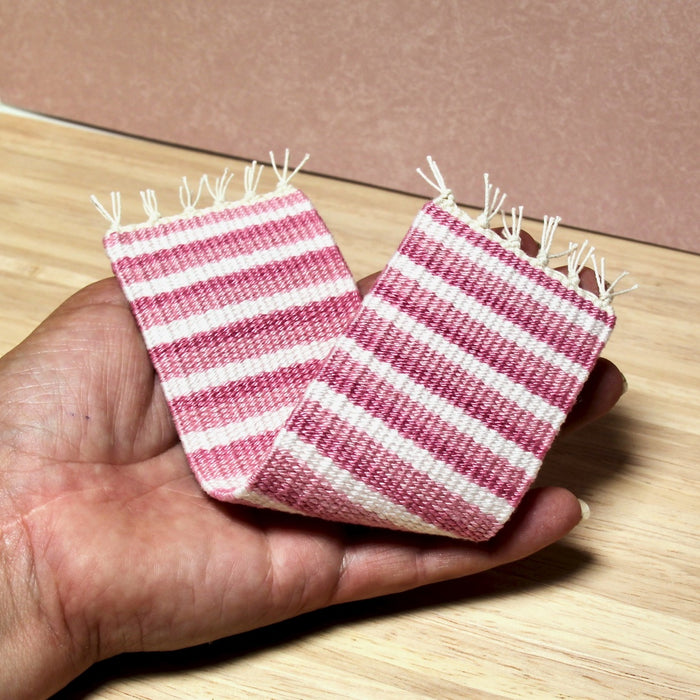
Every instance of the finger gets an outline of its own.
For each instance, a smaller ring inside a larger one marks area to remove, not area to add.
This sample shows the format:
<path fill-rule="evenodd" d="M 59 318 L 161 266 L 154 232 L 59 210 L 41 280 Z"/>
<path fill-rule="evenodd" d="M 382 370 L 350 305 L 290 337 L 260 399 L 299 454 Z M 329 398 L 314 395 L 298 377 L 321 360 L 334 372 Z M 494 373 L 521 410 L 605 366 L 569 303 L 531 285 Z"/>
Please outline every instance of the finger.
<path fill-rule="evenodd" d="M 562 538 L 581 521 L 582 514 L 580 502 L 572 493 L 562 488 L 550 487 L 529 491 L 511 519 L 493 540 L 484 545 L 396 532 L 379 537 L 376 530 L 357 541 L 348 544 L 341 575 L 332 603 L 338 603 L 395 593 L 428 584 L 474 574 L 528 556 Z"/>
<path fill-rule="evenodd" d="M 540 247 L 536 240 L 528 233 L 525 231 L 521 231 L 520 237 L 521 243 L 521 248 L 528 256 L 532 257 L 536 257 Z"/>
<path fill-rule="evenodd" d="M 380 276 L 381 272 L 376 272 L 362 279 L 357 282 L 357 287 L 362 297 L 366 296 L 372 288 L 379 276 Z"/>
<path fill-rule="evenodd" d="M 118 306 L 128 308 L 128 302 L 116 278 L 117 277 L 108 277 L 93 283 L 81 289 L 75 293 L 65 301 L 56 309 L 52 315 L 61 315 L 72 312 L 76 310 L 105 304 Z"/>
<path fill-rule="evenodd" d="M 610 411 L 626 391 L 626 380 L 618 368 L 611 362 L 604 358 L 599 358 L 581 391 L 562 428 L 562 433 L 577 429 L 601 417 Z"/>

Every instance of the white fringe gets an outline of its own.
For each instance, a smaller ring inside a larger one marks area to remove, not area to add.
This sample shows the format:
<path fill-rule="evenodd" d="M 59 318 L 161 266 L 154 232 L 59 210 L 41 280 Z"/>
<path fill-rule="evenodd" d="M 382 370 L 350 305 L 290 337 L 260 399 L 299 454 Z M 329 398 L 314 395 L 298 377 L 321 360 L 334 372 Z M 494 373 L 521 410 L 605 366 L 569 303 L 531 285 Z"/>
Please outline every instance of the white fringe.
<path fill-rule="evenodd" d="M 111 192 L 111 212 L 104 206 L 95 195 L 91 195 L 90 199 L 99 212 L 110 224 L 109 230 L 131 230 L 146 225 L 152 225 L 160 221 L 167 221 L 201 214 L 209 209 L 219 209 L 234 203 L 226 201 L 226 192 L 234 175 L 226 167 L 222 175 L 215 178 L 213 186 L 207 174 L 201 176 L 196 191 L 190 188 L 186 177 L 183 177 L 179 189 L 179 197 L 182 208 L 181 214 L 164 218 L 159 210 L 155 191 L 150 188 L 139 192 L 147 221 L 131 226 L 123 226 L 121 222 L 121 197 L 119 192 Z M 258 196 L 258 188 L 264 166 L 253 161 L 244 169 L 244 194 L 241 201 L 249 202 Z M 277 176 L 278 182 L 275 192 L 288 187 L 292 179 L 309 159 L 309 154 L 305 155 L 301 162 L 290 172 L 289 165 L 289 149 L 286 149 L 283 165 L 279 169 L 274 159 L 274 154 L 270 152 L 272 166 Z M 209 208 L 197 209 L 205 189 L 212 198 L 212 204 Z"/>
<path fill-rule="evenodd" d="M 291 173 L 288 172 L 289 168 L 289 162 L 290 152 L 288 148 L 286 148 L 283 166 L 281 171 L 278 169 L 273 151 L 269 152 L 272 167 L 278 179 L 277 189 L 281 189 L 289 185 L 291 180 L 309 159 L 311 157 L 307 152 L 301 161 Z"/>
<path fill-rule="evenodd" d="M 536 257 L 536 263 L 541 267 L 547 267 L 552 256 L 551 249 L 555 232 L 561 220 L 559 216 L 551 217 L 545 215 L 543 219 L 543 228 L 540 245 L 540 248 Z"/>
<path fill-rule="evenodd" d="M 485 172 L 484 177 L 485 186 L 484 211 L 477 217 L 476 222 L 477 226 L 481 229 L 488 229 L 491 221 L 496 214 L 501 211 L 507 195 L 501 192 L 498 187 L 492 192 L 493 188 L 489 181 L 489 175 Z"/>
<path fill-rule="evenodd" d="M 432 187 L 437 190 L 439 194 L 438 199 L 448 199 L 453 200 L 453 192 L 446 186 L 445 181 L 437 165 L 433 159 L 429 154 L 427 157 L 427 161 L 434 179 L 432 181 L 420 168 L 416 168 L 417 173 Z"/>
<path fill-rule="evenodd" d="M 184 175 L 182 179 L 183 184 L 179 188 L 179 195 L 180 201 L 183 207 L 183 215 L 190 216 L 196 212 L 196 207 L 201 197 L 202 191 L 206 182 L 208 182 L 205 174 L 200 179 L 198 188 L 194 196 L 187 183 L 187 179 Z"/>
<path fill-rule="evenodd" d="M 99 201 L 95 195 L 91 195 L 90 199 L 100 213 L 110 224 L 112 229 L 119 229 L 121 226 L 121 196 L 119 192 L 111 192 L 112 213 L 109 212 Z"/>
<path fill-rule="evenodd" d="M 615 291 L 614 290 L 618 283 L 629 274 L 627 271 L 622 272 L 613 282 L 608 284 L 605 279 L 605 258 L 601 257 L 599 263 L 594 255 L 591 257 L 600 299 L 602 303 L 610 304 L 613 298 L 633 291 L 639 288 L 639 284 L 635 284 L 623 290 Z"/>
<path fill-rule="evenodd" d="M 636 284 L 626 289 L 617 291 L 616 286 L 629 273 L 623 272 L 609 285 L 605 280 L 605 261 L 601 258 L 600 263 L 596 260 L 593 247 L 586 240 L 582 245 L 569 243 L 567 249 L 558 253 L 551 253 L 556 230 L 561 220 L 558 216 L 553 217 L 545 215 L 543 221 L 543 228 L 539 251 L 535 257 L 528 256 L 521 250 L 521 230 L 524 207 L 512 208 L 510 228 L 502 208 L 507 195 L 491 185 L 488 174 L 484 175 L 484 210 L 474 219 L 456 205 L 453 194 L 432 157 L 428 155 L 427 160 L 434 179 L 428 178 L 421 169 L 417 168 L 418 174 L 440 193 L 434 201 L 463 220 L 473 229 L 482 232 L 491 239 L 500 243 L 503 247 L 529 259 L 531 264 L 538 267 L 596 303 L 602 308 L 609 307 L 615 297 L 632 291 L 638 288 Z M 597 294 L 584 289 L 580 286 L 580 273 L 592 261 L 598 289 Z M 500 235 L 489 228 L 491 220 L 500 211 L 503 221 L 503 231 Z M 551 259 L 567 257 L 566 275 L 550 266 Z"/>
<path fill-rule="evenodd" d="M 505 213 L 501 211 L 503 226 L 503 246 L 509 249 L 519 249 L 521 246 L 521 232 L 523 213 L 523 206 L 521 205 L 518 209 L 518 214 L 516 218 L 516 209 L 512 207 L 511 214 L 511 229 L 508 228 Z"/>
<path fill-rule="evenodd" d="M 143 207 L 147 217 L 147 223 L 152 224 L 161 218 L 157 205 L 157 199 L 154 190 L 148 189 L 144 191 L 140 191 L 140 195 L 142 200 Z"/>
<path fill-rule="evenodd" d="M 257 190 L 264 166 L 262 165 L 258 166 L 257 162 L 254 159 L 251 164 L 245 167 L 244 174 L 244 185 L 245 195 L 244 197 L 246 200 L 254 198 L 257 194 Z"/>
<path fill-rule="evenodd" d="M 593 255 L 595 248 L 591 246 L 586 239 L 582 244 L 570 247 L 569 253 L 567 257 L 568 278 L 572 285 L 578 286 L 580 281 L 580 274 Z"/>
<path fill-rule="evenodd" d="M 555 255 L 551 252 L 554 235 L 561 219 L 557 217 L 545 216 L 539 253 L 529 260 L 532 264 L 543 269 L 597 302 L 603 307 L 609 306 L 614 298 L 639 288 L 637 284 L 622 290 L 616 290 L 617 284 L 629 274 L 624 272 L 608 284 L 605 280 L 605 259 L 595 259 L 594 248 L 586 241 L 580 245 L 569 244 L 568 249 Z M 435 200 L 453 214 L 465 220 L 469 226 L 484 233 L 507 249 L 525 256 L 520 247 L 523 207 L 512 208 L 510 228 L 502 208 L 507 195 L 490 184 L 488 174 L 484 174 L 484 210 L 474 219 L 456 205 L 452 192 L 433 158 L 427 155 L 427 162 L 433 178 L 428 177 L 420 168 L 416 169 L 419 175 L 439 193 Z M 139 192 L 147 219 L 145 223 L 126 227 L 121 224 L 121 197 L 119 192 L 111 192 L 111 212 L 93 195 L 89 198 L 100 213 L 110 224 L 110 230 L 130 230 L 158 222 L 199 215 L 207 209 L 196 209 L 205 188 L 213 200 L 212 210 L 227 206 L 226 191 L 234 175 L 226 167 L 222 175 L 216 178 L 212 187 L 207 175 L 201 176 L 196 192 L 189 188 L 186 177 L 182 178 L 179 194 L 183 210 L 178 216 L 163 218 L 159 211 L 155 192 L 151 189 Z M 274 152 L 270 152 L 271 164 L 278 181 L 275 193 L 289 186 L 291 181 L 309 159 L 308 153 L 290 173 L 289 165 L 290 153 L 286 148 L 284 160 L 280 168 L 275 161 Z M 263 167 L 253 160 L 244 170 L 244 194 L 242 202 L 248 202 L 256 198 Z M 592 261 L 598 289 L 597 295 L 582 289 L 580 285 L 580 274 L 589 261 Z M 550 261 L 561 256 L 567 256 L 567 274 L 561 274 L 550 267 Z M 491 220 L 500 212 L 503 219 L 503 232 L 500 236 L 489 228 Z"/>
<path fill-rule="evenodd" d="M 214 206 L 220 206 L 224 204 L 226 200 L 226 191 L 230 182 L 234 176 L 232 172 L 231 174 L 227 166 L 223 172 L 223 174 L 215 179 L 214 187 L 211 186 L 207 175 L 203 175 L 203 181 L 207 189 L 213 200 Z"/>

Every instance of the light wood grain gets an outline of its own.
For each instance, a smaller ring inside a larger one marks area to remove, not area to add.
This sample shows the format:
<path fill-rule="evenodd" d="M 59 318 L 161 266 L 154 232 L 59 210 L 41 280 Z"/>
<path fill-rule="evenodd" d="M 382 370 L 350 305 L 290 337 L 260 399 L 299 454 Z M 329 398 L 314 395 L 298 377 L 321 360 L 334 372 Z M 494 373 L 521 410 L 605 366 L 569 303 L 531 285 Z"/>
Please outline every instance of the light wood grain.
<path fill-rule="evenodd" d="M 696 354 L 700 343 L 700 259 L 689 254 L 602 236 L 588 236 L 615 268 L 628 267 L 642 287 L 616 304 L 620 321 L 606 352 L 626 373 L 631 389 L 611 415 L 555 446 L 542 471 L 542 482 L 564 484 L 590 503 L 593 517 L 563 542 L 525 561 L 469 579 L 390 598 L 336 608 L 201 648 L 172 654 L 139 656 L 105 662 L 74 683 L 63 697 L 110 698 L 513 698 L 517 697 L 606 698 L 689 698 L 700 694 L 698 482 L 700 379 Z M 82 286 L 111 273 L 100 245 L 104 224 L 87 199 L 92 192 L 106 201 L 112 188 L 123 192 L 125 222 L 142 219 L 138 191 L 152 186 L 158 193 L 162 213 L 176 213 L 178 177 L 219 173 L 226 164 L 240 174 L 244 165 L 203 153 L 14 116 L 0 115 L 0 353 L 8 350 L 33 329 L 60 301 Z M 301 173 L 297 182 L 315 202 L 357 277 L 383 267 L 421 203 L 417 198 Z M 479 173 L 464 173 L 468 180 L 451 184 L 464 199 L 478 200 Z M 584 232 L 566 231 L 574 241 L 583 239 Z M 242 191 L 240 175 L 231 187 Z"/>

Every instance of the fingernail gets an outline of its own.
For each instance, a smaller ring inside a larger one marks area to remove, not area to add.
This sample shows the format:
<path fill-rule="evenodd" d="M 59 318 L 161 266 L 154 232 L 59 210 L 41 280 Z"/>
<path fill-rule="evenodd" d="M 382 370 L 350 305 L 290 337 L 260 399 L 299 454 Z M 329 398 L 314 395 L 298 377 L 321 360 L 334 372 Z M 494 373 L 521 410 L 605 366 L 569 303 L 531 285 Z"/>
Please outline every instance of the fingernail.
<path fill-rule="evenodd" d="M 590 508 L 586 502 L 581 499 L 577 499 L 579 503 L 581 511 L 581 522 L 589 519 L 591 513 Z"/>
<path fill-rule="evenodd" d="M 622 378 L 622 382 L 623 386 L 622 391 L 622 395 L 623 395 L 628 392 L 629 387 L 628 382 L 625 376 L 621 374 Z"/>

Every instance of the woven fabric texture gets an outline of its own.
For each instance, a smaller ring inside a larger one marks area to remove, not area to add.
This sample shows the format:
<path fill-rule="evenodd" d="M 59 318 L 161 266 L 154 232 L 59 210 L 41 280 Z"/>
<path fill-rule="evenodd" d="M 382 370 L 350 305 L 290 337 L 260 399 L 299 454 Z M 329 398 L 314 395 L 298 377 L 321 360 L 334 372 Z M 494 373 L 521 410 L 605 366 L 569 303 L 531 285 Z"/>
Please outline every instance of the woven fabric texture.
<path fill-rule="evenodd" d="M 116 227 L 105 236 L 105 247 L 138 322 L 167 399 L 188 460 L 202 487 L 214 498 L 339 521 L 483 541 L 495 536 L 533 481 L 543 459 L 608 338 L 616 320 L 612 308 L 463 215 L 448 196 L 425 205 L 370 294 L 362 302 L 349 271 L 322 220 L 304 194 L 283 181 L 274 193 L 135 227 Z"/>

